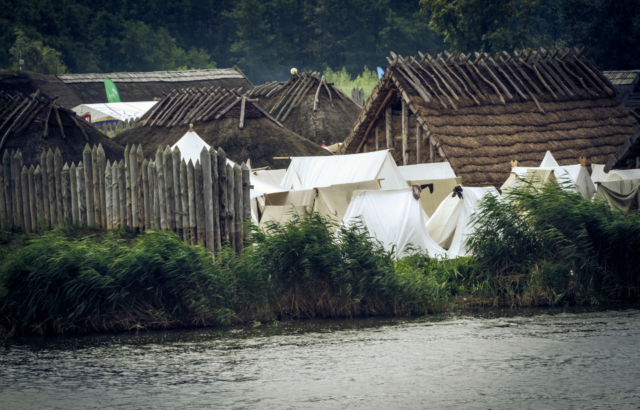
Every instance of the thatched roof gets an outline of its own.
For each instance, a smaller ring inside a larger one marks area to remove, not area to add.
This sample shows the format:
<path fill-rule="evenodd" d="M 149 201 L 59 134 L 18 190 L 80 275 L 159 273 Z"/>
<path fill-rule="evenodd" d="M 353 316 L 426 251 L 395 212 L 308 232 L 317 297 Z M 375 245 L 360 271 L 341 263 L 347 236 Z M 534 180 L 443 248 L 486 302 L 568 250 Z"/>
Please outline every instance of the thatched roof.
<path fill-rule="evenodd" d="M 603 74 L 612 83 L 616 90 L 620 99 L 625 106 L 630 109 L 638 121 L 640 122 L 640 70 L 627 70 L 625 71 L 604 71 Z"/>
<path fill-rule="evenodd" d="M 209 145 L 223 148 L 229 159 L 241 163 L 251 159 L 251 164 L 256 168 L 268 166 L 275 168 L 287 168 L 289 159 L 273 159 L 276 157 L 331 155 L 328 151 L 287 129 L 256 104 L 257 100 L 240 95 L 235 90 L 220 89 L 193 89 L 177 90 L 168 95 L 141 118 L 135 127 L 125 131 L 115 137 L 115 141 L 122 145 L 131 144 L 142 145 L 145 157 L 154 156 L 158 146 L 172 146 L 188 131 L 188 124 L 193 123 L 195 131 Z"/>
<path fill-rule="evenodd" d="M 640 126 L 617 97 L 613 86 L 584 54 L 584 50 L 559 50 L 551 52 L 542 49 L 538 52 L 529 51 L 511 55 L 505 52 L 494 55 L 475 53 L 475 57 L 459 53 L 434 56 L 422 55 L 417 58 L 403 58 L 392 53 L 393 58 L 381 81 L 367 101 L 341 152 L 354 153 L 376 149 L 375 135 L 379 138 L 378 149 L 387 148 L 385 118 L 389 118 L 390 140 L 396 161 L 400 164 L 417 163 L 416 135 L 420 135 L 420 162 L 447 160 L 465 185 L 501 185 L 509 175 L 511 160 L 517 160 L 520 166 L 538 166 L 547 150 L 551 151 L 561 165 L 574 164 L 582 156 L 592 163 L 605 162 Z"/>
<path fill-rule="evenodd" d="M 175 89 L 191 87 L 222 87 L 245 91 L 253 89 L 253 85 L 238 68 L 220 69 L 123 73 L 103 73 L 85 74 L 43 75 L 29 72 L 25 72 L 12 76 L 7 76 L 0 79 L 0 90 L 9 93 L 20 92 L 24 94 L 30 94 L 39 89 L 50 97 L 58 96 L 59 103 L 67 107 L 74 107 L 81 104 L 98 103 L 107 103 L 107 98 L 103 78 L 109 78 L 116 84 L 122 102 L 152 101 L 156 98 L 161 98 Z"/>
<path fill-rule="evenodd" d="M 607 173 L 613 169 L 629 169 L 640 168 L 640 129 L 639 129 L 625 141 L 615 154 L 613 154 L 605 166 L 604 171 Z"/>
<path fill-rule="evenodd" d="M 25 96 L 21 94 L 9 95 L 0 91 L 0 159 L 4 154 L 5 150 L 9 151 L 21 149 L 24 164 L 37 164 L 43 150 L 55 150 L 59 148 L 65 161 L 79 163 L 82 159 L 82 152 L 88 142 L 91 146 L 102 144 L 107 159 L 113 160 L 120 159 L 123 155 L 125 149 L 94 128 L 72 111 L 58 105 L 57 101 L 49 99 L 38 90 L 30 96 Z"/>
<path fill-rule="evenodd" d="M 320 77 L 318 73 L 305 72 L 301 74 L 295 74 L 287 81 L 283 83 L 275 81 L 257 87 L 246 95 L 259 98 L 259 104 L 285 126 L 300 135 L 320 145 L 325 141 L 327 145 L 343 141 L 357 117 L 361 108 L 331 83 L 326 82 L 324 76 Z"/>

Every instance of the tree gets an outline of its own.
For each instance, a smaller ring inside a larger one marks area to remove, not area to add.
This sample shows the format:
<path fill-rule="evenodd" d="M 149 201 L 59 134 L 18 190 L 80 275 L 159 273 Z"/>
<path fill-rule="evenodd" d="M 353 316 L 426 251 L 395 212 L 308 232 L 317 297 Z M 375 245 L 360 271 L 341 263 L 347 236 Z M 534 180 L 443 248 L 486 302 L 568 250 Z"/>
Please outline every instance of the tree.
<path fill-rule="evenodd" d="M 568 29 L 568 35 L 572 45 L 592 47 L 592 58 L 604 69 L 640 69 L 640 54 L 638 48 L 638 39 L 640 39 L 640 1 L 636 0 L 560 0 L 560 11 L 561 19 Z"/>
<path fill-rule="evenodd" d="M 41 41 L 32 39 L 26 36 L 22 30 L 16 28 L 15 33 L 17 37 L 13 46 L 10 51 L 13 69 L 17 71 L 21 69 L 35 72 L 43 74 L 62 74 L 66 72 L 66 68 L 61 59 L 61 53 L 52 48 L 43 45 Z"/>
<path fill-rule="evenodd" d="M 431 13 L 430 25 L 436 32 L 445 35 L 445 41 L 451 43 L 451 48 L 455 51 L 470 53 L 476 51 L 495 52 L 505 50 L 511 50 L 524 48 L 527 42 L 529 20 L 529 15 L 535 3 L 531 0 L 419 0 L 424 9 Z"/>

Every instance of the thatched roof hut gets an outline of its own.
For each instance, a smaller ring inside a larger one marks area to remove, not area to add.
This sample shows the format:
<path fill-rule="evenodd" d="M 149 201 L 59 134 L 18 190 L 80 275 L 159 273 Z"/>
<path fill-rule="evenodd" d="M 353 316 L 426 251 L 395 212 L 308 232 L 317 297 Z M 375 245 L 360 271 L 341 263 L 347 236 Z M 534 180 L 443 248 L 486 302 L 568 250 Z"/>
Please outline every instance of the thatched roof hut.
<path fill-rule="evenodd" d="M 250 160 L 253 167 L 287 168 L 290 156 L 307 156 L 330 155 L 328 151 L 287 129 L 256 104 L 256 100 L 239 94 L 235 90 L 220 89 L 193 89 L 177 90 L 167 96 L 142 117 L 134 128 L 125 131 L 115 137 L 115 141 L 122 145 L 131 144 L 142 145 L 145 157 L 155 155 L 158 146 L 173 146 L 187 131 L 188 124 L 193 123 L 195 131 L 209 146 L 222 147 L 230 160 L 240 163 Z"/>
<path fill-rule="evenodd" d="M 26 71 L 12 76 L 5 76 L 0 79 L 0 90 L 9 93 L 21 92 L 26 95 L 34 92 L 38 89 L 50 96 L 58 96 L 59 103 L 66 107 L 75 107 L 81 104 L 98 103 L 106 103 L 107 100 L 103 78 L 109 78 L 116 84 L 122 102 L 152 101 L 156 98 L 161 98 L 175 89 L 191 87 L 222 87 L 244 91 L 251 90 L 253 86 L 240 70 L 235 67 L 227 69 L 210 69 L 204 70 L 110 73 L 52 75 L 42 75 Z"/>
<path fill-rule="evenodd" d="M 52 100 L 38 90 L 29 96 L 18 94 L 11 96 L 0 91 L 0 159 L 6 150 L 10 151 L 20 149 L 25 164 L 37 164 L 43 150 L 55 150 L 59 148 L 65 161 L 79 163 L 82 159 L 82 153 L 87 143 L 92 146 L 102 144 L 107 159 L 114 160 L 122 158 L 125 149 L 94 128 L 71 110 L 59 106 L 56 100 Z"/>
<path fill-rule="evenodd" d="M 301 74 L 294 74 L 290 79 L 283 83 L 275 81 L 257 87 L 247 95 L 253 98 L 259 98 L 258 104 L 290 130 L 320 145 L 325 141 L 327 145 L 343 141 L 360 112 L 361 108 L 341 91 L 331 83 L 327 82 L 324 76 L 320 77 L 318 73 L 305 72 Z"/>
<path fill-rule="evenodd" d="M 640 169 L 640 129 L 639 129 L 625 141 L 619 149 L 611 157 L 605 166 L 604 171 L 607 173 L 613 169 Z"/>
<path fill-rule="evenodd" d="M 355 153 L 393 147 L 396 163 L 404 165 L 419 163 L 449 161 L 456 174 L 469 186 L 500 185 L 507 179 L 511 168 L 510 161 L 517 160 L 520 166 L 537 166 L 549 149 L 561 165 L 575 164 L 580 156 L 592 163 L 605 163 L 639 126 L 634 118 L 617 97 L 613 86 L 584 54 L 584 50 L 541 51 L 537 52 L 528 51 L 511 55 L 505 53 L 494 55 L 475 53 L 474 57 L 459 53 L 434 56 L 420 54 L 418 58 L 403 58 L 392 53 L 392 59 L 381 81 L 367 100 L 340 153 Z"/>
<path fill-rule="evenodd" d="M 614 86 L 622 103 L 631 110 L 636 119 L 640 122 L 640 69 L 636 70 L 616 71 L 604 71 L 603 74 Z"/>

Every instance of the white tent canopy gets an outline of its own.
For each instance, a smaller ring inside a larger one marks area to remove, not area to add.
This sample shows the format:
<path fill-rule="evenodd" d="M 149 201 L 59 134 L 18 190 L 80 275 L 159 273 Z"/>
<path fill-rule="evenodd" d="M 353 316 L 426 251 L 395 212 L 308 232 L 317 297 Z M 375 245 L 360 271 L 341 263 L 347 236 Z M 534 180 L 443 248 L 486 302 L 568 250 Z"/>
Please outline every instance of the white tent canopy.
<path fill-rule="evenodd" d="M 210 149 L 210 145 L 205 142 L 193 129 L 190 129 L 177 143 L 172 146 L 172 150 L 178 148 L 181 153 L 181 157 L 187 162 L 192 161 L 194 165 L 200 160 L 200 154 L 203 148 Z"/>
<path fill-rule="evenodd" d="M 440 163 L 435 163 L 419 164 L 403 166 L 399 166 L 398 169 L 406 181 L 438 180 L 456 178 L 456 176 L 449 162 L 442 162 Z"/>
<path fill-rule="evenodd" d="M 253 175 L 258 177 L 263 180 L 275 185 L 280 185 L 286 173 L 286 169 L 277 169 L 273 170 L 260 170 L 252 171 Z"/>
<path fill-rule="evenodd" d="M 158 102 L 156 101 L 147 101 L 143 102 L 130 102 L 110 103 L 82 104 L 72 109 L 79 116 L 91 115 L 91 123 L 119 120 L 117 121 L 123 121 L 141 117 Z"/>
<path fill-rule="evenodd" d="M 388 149 L 374 152 L 348 155 L 342 155 L 315 157 L 293 157 L 281 184 L 285 189 L 306 189 L 326 187 L 331 185 L 380 180 L 382 189 L 393 189 L 407 187 L 407 183 L 400 172 Z"/>
<path fill-rule="evenodd" d="M 595 193 L 596 189 L 594 184 L 586 168 L 580 164 L 564 166 L 559 166 L 548 150 L 540 166 L 541 167 L 514 167 L 511 172 L 511 176 L 507 180 L 502 186 L 503 194 L 507 190 L 520 184 L 518 180 L 522 180 L 526 179 L 528 170 L 552 170 L 557 181 L 561 184 L 570 183 L 576 191 L 582 194 L 585 199 L 591 199 Z"/>
<path fill-rule="evenodd" d="M 448 197 L 443 201 L 427 223 L 427 230 L 429 234 L 438 245 L 448 250 L 449 257 L 459 257 L 466 256 L 470 253 L 465 245 L 466 240 L 475 230 L 470 217 L 477 211 L 479 204 L 485 195 L 491 195 L 499 197 L 499 192 L 493 187 L 474 188 L 464 187 L 462 193 L 463 199 L 459 198 L 458 195 Z"/>
<path fill-rule="evenodd" d="M 606 181 L 627 180 L 637 179 L 640 178 L 640 169 L 630 169 L 626 170 L 611 170 L 608 174 Z"/>
<path fill-rule="evenodd" d="M 407 245 L 411 244 L 414 248 L 418 248 L 432 257 L 437 256 L 446 256 L 446 251 L 436 244 L 427 233 L 426 226 L 428 219 L 418 200 L 413 197 L 413 189 L 409 187 L 400 189 L 386 190 L 361 190 L 353 192 L 353 196 L 345 214 L 343 223 L 348 226 L 361 222 L 371 235 L 381 241 L 385 248 L 390 251 L 394 245 L 396 257 L 401 257 L 407 254 Z"/>

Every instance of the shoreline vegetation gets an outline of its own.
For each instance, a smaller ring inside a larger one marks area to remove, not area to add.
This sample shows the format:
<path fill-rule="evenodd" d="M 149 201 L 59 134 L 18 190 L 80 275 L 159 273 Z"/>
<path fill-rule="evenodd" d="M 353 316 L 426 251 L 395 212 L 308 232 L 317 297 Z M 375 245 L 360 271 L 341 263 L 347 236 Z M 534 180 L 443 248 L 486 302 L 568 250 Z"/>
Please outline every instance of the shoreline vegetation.
<path fill-rule="evenodd" d="M 227 247 L 213 257 L 203 246 L 191 246 L 170 231 L 152 231 L 136 236 L 123 231 L 105 232 L 70 225 L 30 235 L 2 231 L 0 239 L 0 335 L 8 337 L 235 325 L 312 318 L 424 315 L 468 307 L 505 307 L 595 304 L 618 301 L 638 302 L 640 280 L 640 214 L 623 214 L 601 201 L 589 201 L 552 183 L 536 190 L 526 184 L 509 192 L 501 201 L 488 195 L 475 218 L 476 232 L 467 242 L 474 256 L 449 260 L 433 259 L 416 251 L 398 261 L 361 227 L 346 228 L 318 214 L 298 215 L 284 225 L 267 225 L 266 232 L 254 227 L 252 237 L 239 256 Z"/>

